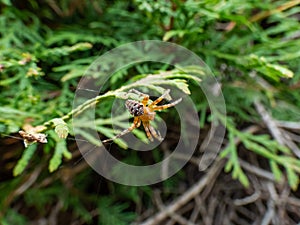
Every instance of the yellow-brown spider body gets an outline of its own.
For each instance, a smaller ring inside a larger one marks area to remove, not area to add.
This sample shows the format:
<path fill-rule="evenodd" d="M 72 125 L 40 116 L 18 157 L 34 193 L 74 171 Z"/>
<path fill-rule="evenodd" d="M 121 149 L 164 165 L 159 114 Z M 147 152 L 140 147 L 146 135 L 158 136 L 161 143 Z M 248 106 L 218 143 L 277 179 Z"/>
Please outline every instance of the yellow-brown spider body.
<path fill-rule="evenodd" d="M 179 103 L 182 99 L 181 98 L 169 104 L 163 105 L 158 105 L 160 106 L 156 105 L 163 100 L 165 96 L 169 93 L 170 90 L 168 88 L 163 94 L 163 95 L 158 98 L 154 101 L 149 104 L 148 105 L 149 100 L 149 96 L 138 91 L 133 89 L 131 91 L 143 96 L 143 100 L 141 102 L 133 100 L 127 100 L 125 103 L 126 108 L 127 108 L 130 113 L 130 114 L 134 116 L 134 120 L 132 125 L 127 129 L 121 132 L 121 133 L 110 139 L 104 140 L 103 143 L 113 140 L 126 134 L 139 127 L 142 123 L 146 132 L 147 137 L 152 141 L 153 141 L 153 137 L 161 141 L 162 139 L 159 133 L 156 132 L 154 128 L 150 125 L 150 121 L 154 120 L 156 113 L 155 111 L 160 110 L 166 109 L 174 106 Z"/>

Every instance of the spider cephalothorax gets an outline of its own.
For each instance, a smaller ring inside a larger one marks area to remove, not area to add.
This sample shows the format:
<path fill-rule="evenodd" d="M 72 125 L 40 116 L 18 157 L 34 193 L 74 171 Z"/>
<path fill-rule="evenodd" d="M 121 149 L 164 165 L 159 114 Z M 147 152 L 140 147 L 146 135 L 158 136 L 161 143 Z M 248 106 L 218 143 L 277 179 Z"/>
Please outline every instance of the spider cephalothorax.
<path fill-rule="evenodd" d="M 126 134 L 139 127 L 142 123 L 146 132 L 148 139 L 152 140 L 153 142 L 153 137 L 159 140 L 162 140 L 161 136 L 155 130 L 150 124 L 150 121 L 154 120 L 155 116 L 155 111 L 166 109 L 174 106 L 179 103 L 182 99 L 181 98 L 169 104 L 163 105 L 156 105 L 160 102 L 161 102 L 170 91 L 168 88 L 159 98 L 158 98 L 149 104 L 148 105 L 149 99 L 149 95 L 147 95 L 136 90 L 132 89 L 131 91 L 143 96 L 143 100 L 141 102 L 133 100 L 127 100 L 125 103 L 126 108 L 127 108 L 130 113 L 130 114 L 134 116 L 134 120 L 132 125 L 127 129 L 123 131 L 119 134 L 112 138 L 103 141 L 104 143 L 113 140 Z"/>

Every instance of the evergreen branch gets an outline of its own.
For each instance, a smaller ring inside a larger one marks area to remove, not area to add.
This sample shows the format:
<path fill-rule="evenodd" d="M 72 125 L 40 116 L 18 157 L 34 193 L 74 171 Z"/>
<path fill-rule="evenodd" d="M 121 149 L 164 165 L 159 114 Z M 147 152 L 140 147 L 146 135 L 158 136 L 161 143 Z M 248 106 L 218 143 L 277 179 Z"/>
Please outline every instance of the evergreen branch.
<path fill-rule="evenodd" d="M 39 131 L 44 132 L 56 126 L 55 121 L 58 119 L 60 119 L 65 122 L 69 121 L 73 116 L 77 116 L 86 110 L 96 105 L 106 98 L 111 97 L 119 98 L 123 99 L 127 99 L 129 95 L 126 91 L 135 88 L 142 87 L 146 87 L 150 86 L 160 92 L 162 91 L 158 85 L 168 85 L 175 86 L 185 93 L 190 95 L 190 93 L 187 87 L 186 80 L 184 79 L 192 79 L 198 82 L 199 78 L 195 76 L 186 74 L 178 74 L 174 73 L 174 77 L 168 73 L 159 73 L 161 74 L 153 75 L 151 74 L 145 77 L 130 84 L 122 86 L 118 89 L 111 91 L 109 91 L 103 95 L 97 96 L 93 98 L 86 101 L 65 115 L 60 118 L 56 118 L 46 122 L 43 124 L 44 128 Z M 171 79 L 175 77 L 179 79 Z"/>

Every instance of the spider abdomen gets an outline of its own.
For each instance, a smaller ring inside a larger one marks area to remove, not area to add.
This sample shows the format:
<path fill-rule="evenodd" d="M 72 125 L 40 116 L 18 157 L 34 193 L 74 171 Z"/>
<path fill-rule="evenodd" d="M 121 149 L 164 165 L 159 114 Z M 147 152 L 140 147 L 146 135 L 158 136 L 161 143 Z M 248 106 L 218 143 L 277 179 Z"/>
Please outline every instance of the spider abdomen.
<path fill-rule="evenodd" d="M 144 114 L 144 108 L 143 104 L 139 103 L 138 101 L 132 100 L 127 100 L 125 103 L 126 108 L 127 108 L 131 115 L 132 114 L 134 116 L 140 116 Z"/>

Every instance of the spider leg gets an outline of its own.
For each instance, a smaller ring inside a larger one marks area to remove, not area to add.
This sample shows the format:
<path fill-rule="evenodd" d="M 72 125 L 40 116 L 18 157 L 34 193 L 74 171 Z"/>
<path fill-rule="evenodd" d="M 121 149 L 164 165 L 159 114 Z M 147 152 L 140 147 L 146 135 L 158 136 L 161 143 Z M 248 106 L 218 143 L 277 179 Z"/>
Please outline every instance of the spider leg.
<path fill-rule="evenodd" d="M 157 133 L 154 128 L 149 124 L 149 128 L 150 132 L 154 138 L 155 138 L 160 141 L 164 140 L 163 139 L 158 131 Z"/>
<path fill-rule="evenodd" d="M 174 106 L 183 100 L 181 99 L 183 98 L 179 98 L 179 99 L 169 104 L 168 104 L 157 106 L 152 107 L 152 108 L 154 111 L 159 110 L 161 110 L 169 108 Z"/>
<path fill-rule="evenodd" d="M 160 102 L 165 98 L 165 96 L 169 94 L 170 90 L 171 89 L 167 89 L 163 94 L 149 105 L 149 107 L 154 106 Z"/>
<path fill-rule="evenodd" d="M 138 95 L 143 97 L 143 99 L 141 103 L 142 103 L 145 107 L 148 102 L 149 100 L 149 95 L 143 93 L 135 89 L 130 89 L 129 92 L 132 92 L 138 94 Z"/>
<path fill-rule="evenodd" d="M 142 122 L 144 127 L 144 128 L 146 132 L 146 134 L 147 136 L 150 141 L 153 141 L 153 137 L 152 137 L 150 129 L 152 129 L 150 127 L 150 123 L 148 121 L 144 121 Z"/>
<path fill-rule="evenodd" d="M 104 141 L 101 142 L 104 143 L 105 143 L 116 139 L 130 132 L 136 128 L 138 128 L 140 126 L 141 122 L 141 120 L 139 118 L 135 117 L 132 125 L 128 128 L 112 138 L 104 140 Z"/>

